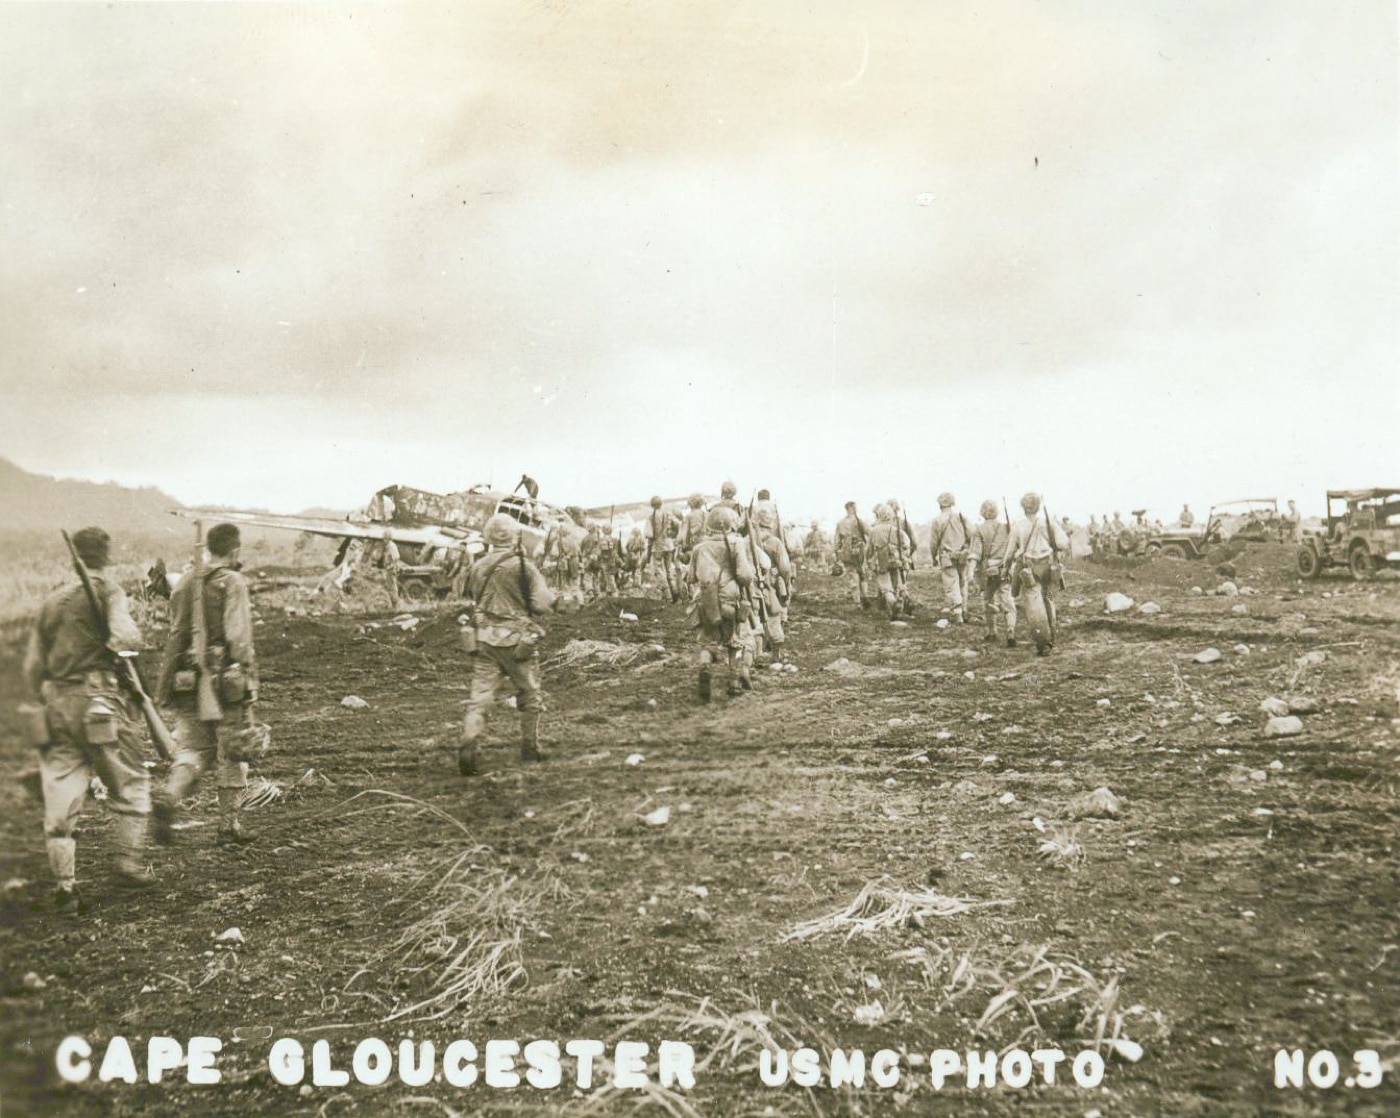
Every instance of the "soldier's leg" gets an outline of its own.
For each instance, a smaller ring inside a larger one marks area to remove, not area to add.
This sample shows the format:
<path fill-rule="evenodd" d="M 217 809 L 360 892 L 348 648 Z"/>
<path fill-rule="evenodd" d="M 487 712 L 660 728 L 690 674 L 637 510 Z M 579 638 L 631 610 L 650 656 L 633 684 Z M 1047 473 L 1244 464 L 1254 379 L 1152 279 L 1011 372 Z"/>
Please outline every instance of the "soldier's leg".
<path fill-rule="evenodd" d="M 899 607 L 895 592 L 893 571 L 885 570 L 878 573 L 876 579 L 876 585 L 883 607 L 892 621 L 899 617 Z"/>
<path fill-rule="evenodd" d="M 1017 622 L 1017 610 L 1016 599 L 1008 579 L 1002 579 L 999 591 L 998 591 L 1005 620 L 1008 645 L 1014 647 Z"/>
<path fill-rule="evenodd" d="M 216 723 L 201 722 L 193 710 L 181 709 L 177 714 L 174 732 L 176 750 L 163 792 L 156 799 L 153 809 L 152 831 L 155 841 L 162 844 L 170 844 L 174 838 L 173 824 L 178 814 L 178 805 L 196 791 L 204 771 L 215 764 L 217 759 Z"/>
<path fill-rule="evenodd" d="M 702 646 L 699 655 L 698 688 L 698 697 L 703 702 L 709 701 L 712 693 L 712 666 L 715 661 L 715 655 L 711 644 L 708 639 L 702 638 Z"/>
<path fill-rule="evenodd" d="M 60 715 L 51 719 L 56 740 L 40 753 L 41 784 L 43 793 L 45 844 L 51 871 L 59 890 L 66 895 L 72 895 L 76 873 L 76 845 L 72 836 L 75 825 L 87 796 L 91 775 L 87 751 L 67 728 L 56 723 L 67 720 Z M 55 714 L 60 703 L 50 704 L 50 716 Z"/>
<path fill-rule="evenodd" d="M 458 766 L 460 775 L 474 775 L 477 771 L 479 740 L 485 730 L 488 710 L 494 699 L 501 674 L 489 646 L 478 645 L 477 651 L 470 654 L 471 676 L 462 736 L 458 751 Z"/>
<path fill-rule="evenodd" d="M 234 756 L 236 734 L 247 712 L 231 707 L 216 734 L 217 745 L 216 758 L 216 774 L 219 808 L 218 842 L 240 844 L 254 841 L 254 836 L 244 830 L 241 820 L 240 800 L 247 786 L 248 763 L 240 756 Z"/>
<path fill-rule="evenodd" d="M 94 768 L 108 789 L 108 804 L 115 815 L 114 840 L 116 866 L 123 884 L 142 885 L 151 883 L 144 856 L 151 802 L 149 774 L 143 762 L 141 743 L 136 726 L 134 711 L 128 711 L 119 729 L 117 743 L 91 747 Z"/>
<path fill-rule="evenodd" d="M 1035 641 L 1038 655 L 1048 654 L 1052 640 L 1049 621 L 1041 581 L 1033 569 L 1038 563 L 1030 565 L 1023 571 L 1022 580 L 1025 588 L 1023 593 L 1022 606 L 1030 626 L 1032 635 Z"/>
<path fill-rule="evenodd" d="M 538 734 L 540 718 L 544 710 L 538 655 L 534 654 L 523 660 L 518 658 L 514 649 L 503 649 L 497 658 L 500 671 L 508 677 L 515 690 L 516 704 L 520 714 L 521 743 L 520 756 L 522 762 L 542 762 L 546 758 L 539 746 Z"/>
<path fill-rule="evenodd" d="M 940 565 L 940 578 L 945 598 L 954 622 L 961 622 L 963 618 L 963 602 L 960 590 L 960 583 L 956 566 L 952 562 L 945 560 Z"/>

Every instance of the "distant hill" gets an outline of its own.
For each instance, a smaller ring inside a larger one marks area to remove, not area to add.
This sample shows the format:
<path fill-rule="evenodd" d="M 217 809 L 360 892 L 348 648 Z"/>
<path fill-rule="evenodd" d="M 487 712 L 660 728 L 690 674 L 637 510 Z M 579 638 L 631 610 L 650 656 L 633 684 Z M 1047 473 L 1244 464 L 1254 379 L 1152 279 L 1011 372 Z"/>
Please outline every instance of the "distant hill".
<path fill-rule="evenodd" d="M 30 473 L 0 457 L 0 532 L 54 531 L 98 524 L 114 534 L 182 538 L 189 532 L 185 522 L 168 514 L 181 502 L 154 487 L 130 488 L 116 484 L 63 479 Z"/>

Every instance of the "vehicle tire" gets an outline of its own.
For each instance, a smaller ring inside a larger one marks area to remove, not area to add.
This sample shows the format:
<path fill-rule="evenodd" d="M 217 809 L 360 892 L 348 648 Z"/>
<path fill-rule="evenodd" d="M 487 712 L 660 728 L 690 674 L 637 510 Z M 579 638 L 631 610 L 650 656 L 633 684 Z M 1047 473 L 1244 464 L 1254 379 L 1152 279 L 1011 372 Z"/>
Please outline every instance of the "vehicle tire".
<path fill-rule="evenodd" d="M 1160 553 L 1163 558 L 1178 560 L 1185 560 L 1187 556 L 1185 548 L 1182 544 L 1171 543 L 1161 546 Z"/>
<path fill-rule="evenodd" d="M 422 579 L 409 579 L 400 581 L 399 594 L 405 601 L 424 602 L 430 600 L 433 596 L 433 588 L 430 582 Z"/>
<path fill-rule="evenodd" d="M 1365 546 L 1355 546 L 1348 556 L 1348 565 L 1354 580 L 1364 580 L 1369 578 L 1374 570 L 1371 558 Z"/>
<path fill-rule="evenodd" d="M 1318 576 L 1321 567 L 1320 558 L 1314 548 L 1306 546 L 1299 549 L 1296 560 L 1298 574 L 1304 578 L 1314 578 Z"/>

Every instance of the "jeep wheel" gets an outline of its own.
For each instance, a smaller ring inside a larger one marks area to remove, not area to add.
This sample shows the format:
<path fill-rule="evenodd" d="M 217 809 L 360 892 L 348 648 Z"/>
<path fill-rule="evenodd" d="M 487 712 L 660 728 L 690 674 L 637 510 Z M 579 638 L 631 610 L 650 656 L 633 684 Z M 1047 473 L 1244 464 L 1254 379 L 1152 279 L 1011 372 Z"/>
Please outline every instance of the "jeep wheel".
<path fill-rule="evenodd" d="M 1314 578 L 1318 576 L 1320 569 L 1320 559 L 1316 551 L 1311 547 L 1301 547 L 1297 555 L 1297 566 L 1298 574 L 1304 578 Z"/>
<path fill-rule="evenodd" d="M 1182 544 L 1170 543 L 1162 546 L 1160 550 L 1160 555 L 1164 558 L 1178 560 L 1185 560 L 1187 556 L 1185 548 Z"/>
<path fill-rule="evenodd" d="M 430 582 L 422 579 L 408 579 L 400 582 L 399 591 L 400 596 L 407 601 L 420 602 L 425 602 L 433 598 L 433 588 Z"/>
<path fill-rule="evenodd" d="M 1369 578 L 1373 571 L 1373 567 L 1370 555 L 1364 546 L 1356 546 L 1349 554 L 1349 568 L 1354 579 L 1363 580 Z"/>

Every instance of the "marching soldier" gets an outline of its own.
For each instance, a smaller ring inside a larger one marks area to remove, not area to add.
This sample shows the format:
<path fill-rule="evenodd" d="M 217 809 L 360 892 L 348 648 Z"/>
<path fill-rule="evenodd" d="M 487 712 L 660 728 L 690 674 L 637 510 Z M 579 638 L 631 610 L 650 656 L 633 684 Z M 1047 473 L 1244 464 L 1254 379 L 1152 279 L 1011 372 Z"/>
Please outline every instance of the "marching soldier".
<path fill-rule="evenodd" d="M 956 509 L 954 495 L 946 491 L 938 496 L 940 512 L 933 522 L 930 539 L 930 549 L 933 560 L 940 572 L 943 588 L 952 612 L 952 619 L 956 624 L 965 622 L 969 580 L 968 563 L 971 531 L 964 516 Z"/>
<path fill-rule="evenodd" d="M 647 567 L 658 566 L 662 576 L 662 584 L 673 603 L 679 600 L 678 576 L 675 560 L 681 526 L 680 520 L 674 513 L 664 509 L 661 496 L 653 496 L 650 501 L 651 509 L 643 530 L 647 540 Z"/>
<path fill-rule="evenodd" d="M 170 844 L 179 803 L 195 791 L 205 771 L 215 769 L 219 819 L 217 841 L 221 844 L 245 844 L 255 840 L 242 826 L 239 801 L 247 784 L 248 763 L 241 755 L 236 731 L 248 721 L 249 705 L 256 700 L 257 680 L 250 596 L 247 581 L 239 569 L 240 534 L 237 525 L 223 522 L 210 529 L 204 542 L 210 559 L 201 573 L 191 572 L 181 579 L 172 596 L 170 630 L 155 701 L 176 711 L 176 751 L 163 794 L 155 803 L 154 838 L 158 843 Z M 197 673 L 207 671 L 217 680 L 214 688 L 223 709 L 220 721 L 201 721 L 196 695 Z M 194 663 L 194 598 L 197 590 L 201 598 L 208 664 Z"/>
<path fill-rule="evenodd" d="M 845 503 L 846 516 L 838 523 L 835 533 L 834 544 L 837 559 L 848 573 L 852 573 L 856 599 L 862 609 L 868 609 L 872 601 L 866 570 L 869 557 L 869 528 L 857 513 L 857 507 L 855 501 L 849 501 Z"/>
<path fill-rule="evenodd" d="M 750 530 L 756 533 L 758 543 L 771 560 L 775 575 L 774 588 L 780 601 L 785 604 L 791 599 L 793 585 L 793 570 L 791 557 L 777 507 L 766 488 L 758 491 L 751 518 Z"/>
<path fill-rule="evenodd" d="M 749 595 L 757 576 L 745 542 L 737 533 L 738 519 L 733 509 L 716 507 L 706 517 L 706 536 L 693 547 L 689 580 L 698 589 L 692 604 L 694 624 L 699 628 L 701 645 L 699 660 L 698 694 L 701 701 L 710 701 L 712 685 L 711 667 L 722 658 L 729 668 L 728 693 L 732 696 L 751 686 L 747 668 L 742 659 L 745 621 L 757 627 L 758 620 L 750 616 Z"/>
<path fill-rule="evenodd" d="M 111 537 L 100 528 L 85 528 L 73 534 L 72 543 L 88 572 L 111 637 L 104 645 L 86 591 L 81 585 L 58 591 L 45 600 L 30 636 L 22 668 L 24 689 L 30 701 L 41 701 L 42 731 L 32 742 L 39 748 L 47 856 L 56 882 L 55 906 L 71 914 L 81 910 L 76 887 L 75 825 L 87 797 L 92 774 L 99 776 L 108 789 L 108 804 L 115 816 L 116 881 L 120 886 L 141 888 L 153 882 L 142 860 L 150 808 L 149 776 L 143 762 L 136 709 L 121 689 L 113 667 L 113 648 L 134 651 L 142 641 L 121 587 L 102 573 L 108 564 Z"/>
<path fill-rule="evenodd" d="M 624 578 L 629 587 L 640 588 L 645 574 L 644 568 L 648 547 L 641 525 L 633 525 L 625 544 L 619 543 L 622 549 Z"/>
<path fill-rule="evenodd" d="M 876 524 L 869 531 L 869 546 L 876 585 L 891 621 L 899 620 L 907 597 L 905 589 L 905 557 L 906 537 L 903 529 L 894 519 L 893 513 L 887 504 L 881 503 L 875 507 Z"/>
<path fill-rule="evenodd" d="M 808 568 L 819 569 L 825 565 L 827 552 L 829 545 L 826 535 L 820 526 L 818 521 L 813 520 L 807 534 L 804 539 L 802 552 L 804 564 Z"/>
<path fill-rule="evenodd" d="M 1013 526 L 1003 556 L 1002 570 L 1010 573 L 1014 586 L 1020 590 L 1023 609 L 1030 623 L 1039 656 L 1047 655 L 1053 646 L 1056 628 L 1056 611 L 1052 593 L 1062 577 L 1060 555 L 1068 550 L 1068 540 L 1061 529 L 1042 513 L 1041 497 L 1030 491 L 1020 501 L 1025 517 Z"/>
<path fill-rule="evenodd" d="M 985 639 L 990 642 L 996 639 L 996 619 L 999 614 L 1005 618 L 1006 647 L 1016 647 L 1016 606 L 1011 581 L 1002 567 L 1011 527 L 1000 518 L 996 502 L 988 498 L 980 507 L 982 521 L 973 530 L 969 554 L 969 577 L 979 580 L 984 603 Z"/>
<path fill-rule="evenodd" d="M 740 534 L 747 535 L 748 529 L 746 509 L 737 500 L 737 485 L 729 480 L 722 482 L 720 498 L 712 508 L 726 508 L 734 512 L 738 522 L 738 530 Z"/>
<path fill-rule="evenodd" d="M 498 691 L 513 690 L 520 715 L 520 759 L 527 764 L 546 759 L 539 745 L 539 722 L 543 707 L 537 642 L 545 632 L 535 619 L 555 608 L 557 600 L 536 565 L 525 554 L 519 542 L 520 525 L 512 517 L 497 513 L 488 520 L 482 532 L 489 551 L 474 564 L 468 582 L 468 594 L 473 604 L 471 626 L 462 633 L 471 662 L 470 690 L 457 769 L 464 777 L 478 773 L 478 742 L 485 729 L 487 712 Z"/>

